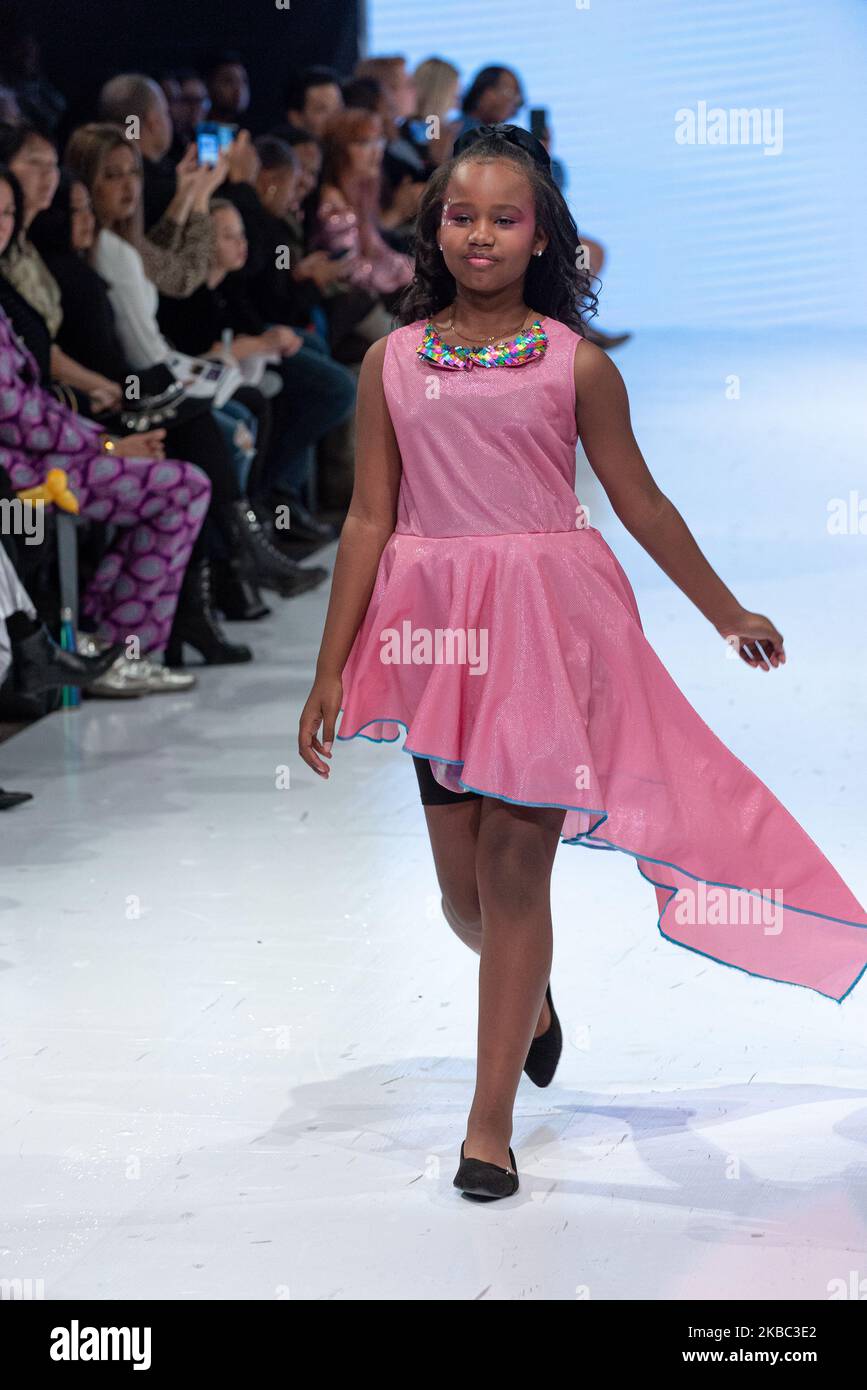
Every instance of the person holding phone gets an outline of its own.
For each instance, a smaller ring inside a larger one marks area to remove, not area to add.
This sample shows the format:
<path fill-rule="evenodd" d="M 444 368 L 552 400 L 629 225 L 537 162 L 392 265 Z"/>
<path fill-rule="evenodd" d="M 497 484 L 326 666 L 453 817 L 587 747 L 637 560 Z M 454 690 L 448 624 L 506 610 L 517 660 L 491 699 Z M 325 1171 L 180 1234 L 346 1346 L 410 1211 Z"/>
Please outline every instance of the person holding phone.
<path fill-rule="evenodd" d="M 145 181 L 143 208 L 144 225 L 148 229 L 162 217 L 176 193 L 175 164 L 169 157 L 174 135 L 174 128 L 167 98 L 160 85 L 142 73 L 121 73 L 107 81 L 100 90 L 97 107 L 100 119 L 121 126 L 124 131 L 136 134 L 138 147 L 142 158 Z"/>
<path fill-rule="evenodd" d="M 232 146 L 238 132 L 238 126 L 231 124 L 206 121 L 196 125 L 196 146 L 199 165 L 213 167 L 218 163 L 221 152 L 226 151 Z"/>
<path fill-rule="evenodd" d="M 104 119 L 120 126 L 124 133 L 138 131 L 138 138 L 130 140 L 139 153 L 143 192 L 135 211 L 138 241 L 148 276 L 162 293 L 184 298 L 193 291 L 206 277 L 209 249 L 208 201 L 212 193 L 227 177 L 228 161 L 217 159 L 213 165 L 201 165 L 194 145 L 189 146 L 176 167 L 168 156 L 174 132 L 166 96 L 159 84 L 144 75 L 126 73 L 113 78 L 102 87 L 98 106 Z"/>

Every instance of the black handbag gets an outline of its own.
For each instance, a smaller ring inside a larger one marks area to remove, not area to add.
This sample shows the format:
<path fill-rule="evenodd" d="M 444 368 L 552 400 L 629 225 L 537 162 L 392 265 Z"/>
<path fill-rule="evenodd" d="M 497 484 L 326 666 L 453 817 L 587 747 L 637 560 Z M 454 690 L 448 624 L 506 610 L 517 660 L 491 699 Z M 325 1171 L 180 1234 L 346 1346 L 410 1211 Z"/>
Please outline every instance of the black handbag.
<path fill-rule="evenodd" d="M 109 416 L 99 416 L 99 423 L 110 433 L 119 435 L 144 432 L 153 429 L 181 424 L 208 412 L 213 404 L 211 398 L 190 395 L 182 381 L 178 380 L 165 364 L 157 364 L 135 374 L 139 393 L 133 398 L 126 396 L 120 408 Z"/>

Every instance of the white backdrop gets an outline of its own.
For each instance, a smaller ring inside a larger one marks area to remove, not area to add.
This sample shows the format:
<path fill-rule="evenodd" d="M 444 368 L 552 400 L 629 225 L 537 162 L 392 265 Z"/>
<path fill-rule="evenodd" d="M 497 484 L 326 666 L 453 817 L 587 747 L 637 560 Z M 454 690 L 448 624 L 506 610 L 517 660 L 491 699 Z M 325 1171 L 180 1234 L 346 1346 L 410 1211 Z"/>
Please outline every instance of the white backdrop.
<path fill-rule="evenodd" d="M 860 0 L 591 0 L 588 9 L 574 0 L 368 0 L 368 53 L 404 53 L 412 64 L 435 54 L 455 63 L 467 83 L 479 67 L 498 62 L 518 71 L 531 106 L 548 107 L 556 154 L 567 168 L 566 194 L 581 233 L 600 239 L 610 253 L 600 298 L 600 326 L 761 327 L 790 324 L 863 325 L 867 316 L 867 179 L 867 4 Z M 678 111 L 698 112 L 701 104 L 724 111 L 729 144 L 677 143 Z M 735 144 L 728 113 L 744 107 L 766 111 L 765 141 Z M 780 153 L 764 153 L 781 137 Z M 514 119 L 529 126 L 526 108 Z"/>

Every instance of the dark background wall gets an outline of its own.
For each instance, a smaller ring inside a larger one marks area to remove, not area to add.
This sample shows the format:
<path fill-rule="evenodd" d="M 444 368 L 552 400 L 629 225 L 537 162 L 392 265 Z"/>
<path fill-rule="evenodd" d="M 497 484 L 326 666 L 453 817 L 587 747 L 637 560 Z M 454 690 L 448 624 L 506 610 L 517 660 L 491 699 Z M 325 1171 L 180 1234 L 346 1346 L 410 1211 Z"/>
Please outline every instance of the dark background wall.
<path fill-rule="evenodd" d="M 349 74 L 358 56 L 359 3 L 355 0 L 291 0 L 291 9 L 278 11 L 273 0 L 27 0 L 27 24 L 40 37 L 45 71 L 69 100 L 71 123 L 91 117 L 94 94 L 104 80 L 120 71 L 141 70 L 156 74 L 162 69 L 177 66 L 199 67 L 204 54 L 227 47 L 242 52 L 251 78 L 252 100 L 248 123 L 255 133 L 283 117 L 282 84 L 290 67 L 328 62 Z"/>

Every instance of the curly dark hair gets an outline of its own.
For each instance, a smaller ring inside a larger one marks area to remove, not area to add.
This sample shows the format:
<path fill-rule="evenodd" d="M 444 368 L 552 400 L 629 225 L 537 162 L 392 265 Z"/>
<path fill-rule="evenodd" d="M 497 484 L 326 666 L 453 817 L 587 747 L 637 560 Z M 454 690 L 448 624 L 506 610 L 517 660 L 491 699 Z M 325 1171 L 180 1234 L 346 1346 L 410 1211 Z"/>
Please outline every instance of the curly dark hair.
<path fill-rule="evenodd" d="M 499 134 L 482 137 L 436 170 L 428 181 L 419 203 L 414 235 L 415 275 L 398 300 L 395 316 L 400 325 L 434 317 L 455 299 L 456 283 L 445 263 L 436 241 L 446 189 L 454 170 L 468 161 L 511 159 L 526 176 L 533 192 L 537 223 L 550 238 L 543 256 L 530 258 L 525 277 L 524 298 L 533 309 L 577 331 L 597 313 L 598 297 L 591 284 L 595 278 L 587 267 L 577 265 L 580 240 L 577 226 L 562 193 L 549 172 L 524 151 Z"/>

